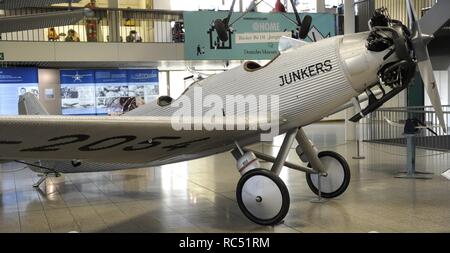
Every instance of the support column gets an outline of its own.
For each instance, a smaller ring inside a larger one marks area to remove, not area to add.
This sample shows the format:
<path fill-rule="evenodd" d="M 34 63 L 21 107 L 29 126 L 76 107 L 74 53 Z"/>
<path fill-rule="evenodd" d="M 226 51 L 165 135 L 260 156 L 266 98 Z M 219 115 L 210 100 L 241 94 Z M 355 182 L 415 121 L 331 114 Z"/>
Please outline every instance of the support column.
<path fill-rule="evenodd" d="M 351 34 L 355 32 L 355 15 L 354 0 L 344 0 L 344 34 Z"/>
<path fill-rule="evenodd" d="M 109 34 L 109 42 L 121 42 L 120 35 L 120 23 L 121 17 L 120 19 L 121 14 L 119 11 L 113 10 L 109 10 L 108 13 Z M 119 5 L 118 0 L 108 0 L 108 7 L 111 8 L 119 8 Z"/>
<path fill-rule="evenodd" d="M 316 0 L 316 12 L 319 13 L 324 13 L 325 11 L 325 0 Z"/>
<path fill-rule="evenodd" d="M 355 19 L 354 0 L 345 0 L 344 3 L 344 34 L 350 34 L 355 33 Z M 357 131 L 356 130 L 356 124 L 348 120 L 351 117 L 355 114 L 357 114 L 353 106 L 345 111 L 345 140 L 347 141 L 351 141 L 356 140 Z"/>

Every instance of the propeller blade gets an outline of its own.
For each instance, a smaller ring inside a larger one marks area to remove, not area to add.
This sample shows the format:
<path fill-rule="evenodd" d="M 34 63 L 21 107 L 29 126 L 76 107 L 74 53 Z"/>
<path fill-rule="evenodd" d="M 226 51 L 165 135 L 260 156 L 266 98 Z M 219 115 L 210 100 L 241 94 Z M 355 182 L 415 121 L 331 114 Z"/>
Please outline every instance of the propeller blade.
<path fill-rule="evenodd" d="M 312 17 L 310 15 L 306 15 L 303 20 L 303 22 L 299 32 L 299 38 L 301 39 L 305 39 L 308 35 L 312 21 Z"/>
<path fill-rule="evenodd" d="M 215 29 L 220 40 L 224 42 L 228 41 L 228 37 L 227 26 L 221 19 L 216 19 L 214 22 L 214 29 Z"/>
<path fill-rule="evenodd" d="M 439 121 L 439 125 L 440 125 L 444 132 L 446 132 L 446 123 L 444 119 L 440 97 L 433 71 L 430 59 L 423 61 L 418 63 L 418 67 L 421 74 L 424 85 L 427 93 L 435 111 Z"/>
<path fill-rule="evenodd" d="M 228 27 L 228 26 L 231 16 L 233 13 L 234 8 L 236 0 L 233 0 L 233 1 L 228 14 L 226 18 L 223 19 L 223 23 L 224 22 L 226 27 Z"/>
<path fill-rule="evenodd" d="M 295 5 L 294 0 L 292 0 L 290 1 L 294 12 L 297 23 L 298 26 L 302 26 L 302 24 L 301 20 L 300 15 L 299 15 Z"/>
<path fill-rule="evenodd" d="M 222 19 L 216 19 L 214 22 L 214 27 L 217 33 L 220 40 L 224 42 L 228 41 L 228 35 L 227 31 L 229 27 L 230 18 L 231 18 L 235 4 L 236 0 L 233 0 L 232 4 L 228 13 L 227 17 L 221 20 Z"/>
<path fill-rule="evenodd" d="M 406 0 L 406 6 L 409 23 L 410 31 L 411 29 L 412 42 L 414 49 L 418 67 L 426 90 L 439 121 L 439 125 L 440 125 L 444 132 L 446 132 L 446 123 L 444 119 L 440 97 L 434 74 L 427 47 L 427 44 L 430 40 L 431 36 L 422 34 L 411 0 Z"/>
<path fill-rule="evenodd" d="M 406 0 L 406 8 L 408 20 L 409 22 L 408 27 L 411 32 L 411 36 L 414 40 L 414 38 L 418 38 L 422 39 L 422 38 L 426 37 L 426 41 L 425 45 L 430 41 L 432 41 L 428 38 L 431 36 L 422 34 L 413 4 L 412 4 L 411 0 Z"/>

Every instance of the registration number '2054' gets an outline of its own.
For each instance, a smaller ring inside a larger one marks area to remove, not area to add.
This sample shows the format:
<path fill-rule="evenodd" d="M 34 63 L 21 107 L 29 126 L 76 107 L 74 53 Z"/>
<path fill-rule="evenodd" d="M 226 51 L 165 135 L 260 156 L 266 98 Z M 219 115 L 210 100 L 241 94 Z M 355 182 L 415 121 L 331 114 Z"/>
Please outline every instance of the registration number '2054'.
<path fill-rule="evenodd" d="M 105 150 L 119 147 L 124 151 L 129 152 L 146 150 L 163 145 L 162 148 L 168 151 L 172 151 L 178 149 L 186 148 L 191 144 L 207 140 L 210 138 L 208 137 L 186 141 L 181 141 L 181 136 L 161 136 L 144 140 L 138 140 L 138 137 L 131 135 L 113 136 L 90 142 L 91 136 L 84 134 L 73 134 L 71 135 L 65 135 L 51 138 L 47 140 L 50 144 L 39 146 L 33 146 L 21 149 L 20 152 L 53 152 L 61 150 L 63 147 L 71 145 L 72 146 L 76 144 L 83 144 L 77 147 L 78 150 L 84 152 L 91 152 Z M 0 140 L 0 145 L 18 145 L 24 143 L 21 141 L 4 141 Z M 168 144 L 169 140 L 173 144 Z M 178 140 L 178 142 L 173 143 L 173 142 Z"/>

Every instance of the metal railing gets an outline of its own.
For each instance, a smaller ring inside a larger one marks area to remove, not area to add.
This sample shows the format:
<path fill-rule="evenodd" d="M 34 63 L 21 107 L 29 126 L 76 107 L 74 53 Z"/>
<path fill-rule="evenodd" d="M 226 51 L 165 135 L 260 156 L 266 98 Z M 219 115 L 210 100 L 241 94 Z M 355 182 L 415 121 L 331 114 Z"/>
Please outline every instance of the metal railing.
<path fill-rule="evenodd" d="M 375 8 L 385 7 L 388 8 L 389 14 L 392 19 L 400 20 L 407 25 L 408 19 L 405 9 L 405 4 L 406 6 L 405 0 L 373 0 L 375 4 Z M 423 16 L 424 12 L 422 11 L 433 6 L 438 0 L 412 0 L 416 14 L 419 18 Z"/>
<path fill-rule="evenodd" d="M 361 121 L 362 133 L 362 139 L 363 141 L 397 145 L 405 145 L 404 131 L 404 127 L 391 125 L 387 120 L 404 125 L 404 122 L 408 119 L 416 119 L 423 123 L 436 133 L 437 135 L 426 129 L 421 129 L 417 134 L 417 146 L 428 149 L 439 150 L 450 150 L 450 136 L 448 134 L 450 119 L 450 105 L 445 105 L 443 108 L 445 121 L 447 128 L 447 133 L 444 133 L 443 129 L 439 127 L 439 122 L 436 114 L 434 110 L 431 106 L 415 107 L 384 108 L 380 109 L 370 114 L 368 117 Z"/>
<path fill-rule="evenodd" d="M 387 8 L 392 19 L 396 19 L 402 21 L 405 25 L 408 21 L 406 14 L 405 7 L 405 0 L 355 0 L 355 8 L 356 12 L 355 21 L 355 31 L 358 32 L 368 31 L 369 29 L 368 22 L 371 18 L 375 9 L 383 7 Z M 436 2 L 436 0 L 413 0 L 414 6 L 416 11 L 416 15 L 420 18 L 424 15 L 426 10 L 433 6 Z M 341 17 L 341 23 L 343 20 Z"/>
<path fill-rule="evenodd" d="M 0 34 L 0 39 L 8 41 L 75 41 L 86 42 L 184 42 L 184 35 L 181 30 L 183 17 L 182 11 L 151 10 L 125 9 L 99 8 L 94 8 L 94 17 L 87 17 L 72 25 L 51 27 L 40 29 L 13 32 L 9 32 Z M 67 7 L 48 7 L 46 8 L 26 8 L 10 10 L 5 10 L 3 16 L 9 16 L 39 14 L 67 10 Z M 113 38 L 114 34 L 119 34 Z"/>

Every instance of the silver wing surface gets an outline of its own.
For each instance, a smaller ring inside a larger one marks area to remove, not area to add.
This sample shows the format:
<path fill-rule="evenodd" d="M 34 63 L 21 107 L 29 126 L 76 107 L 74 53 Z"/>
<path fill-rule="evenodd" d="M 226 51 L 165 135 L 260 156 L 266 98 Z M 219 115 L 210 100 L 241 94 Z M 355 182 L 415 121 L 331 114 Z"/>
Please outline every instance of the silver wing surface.
<path fill-rule="evenodd" d="M 167 160 L 173 157 L 204 152 L 212 149 L 216 150 L 231 144 L 234 140 L 253 135 L 258 135 L 258 131 L 241 130 L 225 131 L 221 130 L 205 131 L 206 124 L 202 130 L 184 130 L 176 131 L 172 126 L 170 117 L 128 116 L 81 117 L 77 116 L 27 116 L 0 116 L 0 160 L 83 160 L 93 162 L 124 163 L 145 163 L 158 160 Z M 245 129 L 245 126 L 235 125 L 236 129 Z"/>

